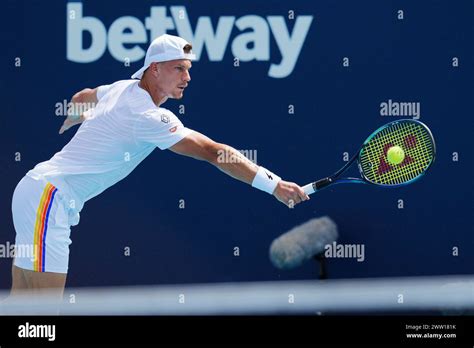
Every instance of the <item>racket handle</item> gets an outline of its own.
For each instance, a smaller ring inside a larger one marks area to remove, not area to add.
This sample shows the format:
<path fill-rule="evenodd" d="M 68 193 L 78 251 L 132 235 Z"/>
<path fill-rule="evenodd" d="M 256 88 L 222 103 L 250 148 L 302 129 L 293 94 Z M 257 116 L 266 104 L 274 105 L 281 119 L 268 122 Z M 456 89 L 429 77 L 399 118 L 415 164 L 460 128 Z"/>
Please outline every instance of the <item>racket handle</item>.
<path fill-rule="evenodd" d="M 302 187 L 305 193 L 309 195 L 329 185 L 334 181 L 332 177 L 329 177 L 322 179 L 312 183 L 306 185 Z"/>
<path fill-rule="evenodd" d="M 302 187 L 303 191 L 308 195 L 312 194 L 312 193 L 316 192 L 313 186 L 313 183 L 309 183 L 311 184 L 308 184 Z"/>

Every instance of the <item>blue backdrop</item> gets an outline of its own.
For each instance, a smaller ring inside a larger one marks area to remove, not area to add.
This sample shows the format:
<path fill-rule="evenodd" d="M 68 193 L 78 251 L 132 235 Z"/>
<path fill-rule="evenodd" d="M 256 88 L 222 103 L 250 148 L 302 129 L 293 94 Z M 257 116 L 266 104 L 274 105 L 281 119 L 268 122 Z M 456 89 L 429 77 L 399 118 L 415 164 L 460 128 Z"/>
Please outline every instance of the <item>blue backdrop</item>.
<path fill-rule="evenodd" d="M 111 41 L 123 36 L 123 51 L 138 55 L 147 48 L 151 33 L 145 25 L 153 7 L 168 16 L 150 24 L 156 32 L 165 25 L 178 28 L 167 33 L 184 35 L 188 23 L 201 58 L 192 65 L 190 85 L 181 101 L 168 101 L 164 106 L 172 110 L 187 126 L 238 149 L 255 151 L 259 164 L 300 185 L 330 174 L 344 164 L 344 152 L 352 155 L 371 132 L 385 123 L 402 118 L 418 118 L 430 127 L 437 141 L 437 158 L 429 174 L 414 185 L 392 190 L 363 186 L 333 187 L 313 196 L 311 200 L 290 210 L 269 195 L 226 176 L 211 165 L 156 149 L 130 176 L 84 205 L 79 226 L 73 227 L 68 286 L 83 286 L 303 279 L 315 279 L 316 265 L 310 262 L 292 271 L 279 271 L 269 261 L 268 250 L 272 240 L 289 229 L 312 218 L 327 215 L 339 225 L 339 244 L 363 244 L 366 252 L 363 263 L 349 257 L 329 259 L 329 278 L 408 276 L 473 273 L 474 253 L 472 219 L 473 197 L 472 175 L 473 27 L 474 1 L 263 1 L 211 2 L 87 1 L 80 2 L 8 0 L 3 3 L 0 38 L 2 48 L 1 79 L 2 116 L 0 120 L 1 163 L 0 206 L 1 215 L 0 244 L 15 243 L 10 205 L 14 187 L 27 171 L 62 148 L 74 134 L 75 128 L 60 136 L 57 131 L 65 118 L 56 115 L 57 104 L 69 99 L 78 90 L 128 78 L 143 62 L 111 54 Z M 419 103 L 420 115 L 383 115 L 381 104 L 390 102 Z M 0 288 L 10 287 L 11 257 L 0 257 Z M 281 77 L 268 76 L 271 64 L 285 67 Z M 97 46 L 97 58 L 84 51 L 93 44 Z M 94 22 L 95 32 L 77 30 Z M 220 33 L 213 42 L 209 28 Z M 77 53 L 68 59 L 68 46 Z M 290 58 L 297 56 L 293 70 Z M 105 29 L 108 39 L 100 42 Z M 241 45 L 246 38 L 253 42 Z"/>

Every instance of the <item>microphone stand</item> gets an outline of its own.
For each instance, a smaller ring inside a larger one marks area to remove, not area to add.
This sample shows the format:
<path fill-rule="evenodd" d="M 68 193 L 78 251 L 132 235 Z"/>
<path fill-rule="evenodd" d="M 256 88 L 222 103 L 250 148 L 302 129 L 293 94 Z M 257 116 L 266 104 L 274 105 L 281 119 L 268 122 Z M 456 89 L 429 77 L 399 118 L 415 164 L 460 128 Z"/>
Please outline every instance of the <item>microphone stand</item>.
<path fill-rule="evenodd" d="M 321 254 L 316 255 L 312 258 L 315 260 L 319 263 L 319 271 L 318 278 L 322 280 L 327 279 L 327 275 L 326 258 L 325 259 L 324 254 L 321 253 Z"/>

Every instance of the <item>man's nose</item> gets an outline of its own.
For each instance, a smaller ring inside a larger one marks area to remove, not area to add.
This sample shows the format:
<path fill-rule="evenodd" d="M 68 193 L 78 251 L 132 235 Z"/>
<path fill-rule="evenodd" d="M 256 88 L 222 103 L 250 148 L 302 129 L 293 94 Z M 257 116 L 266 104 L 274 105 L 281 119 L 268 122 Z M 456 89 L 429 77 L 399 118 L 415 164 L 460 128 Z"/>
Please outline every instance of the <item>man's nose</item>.
<path fill-rule="evenodd" d="M 185 74 L 184 75 L 184 81 L 188 82 L 192 80 L 191 79 L 189 71 L 186 70 Z"/>

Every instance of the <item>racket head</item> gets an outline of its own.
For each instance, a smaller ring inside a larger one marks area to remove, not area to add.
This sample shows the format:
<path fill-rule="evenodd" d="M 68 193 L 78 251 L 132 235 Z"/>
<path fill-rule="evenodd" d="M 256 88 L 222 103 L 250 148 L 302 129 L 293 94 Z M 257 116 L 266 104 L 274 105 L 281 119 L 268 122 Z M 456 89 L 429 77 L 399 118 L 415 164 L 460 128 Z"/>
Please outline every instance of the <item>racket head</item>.
<path fill-rule="evenodd" d="M 435 141 L 430 130 L 426 125 L 419 121 L 410 119 L 405 119 L 391 122 L 381 127 L 372 133 L 366 140 L 359 151 L 358 162 L 359 171 L 361 175 L 367 182 L 381 186 L 390 187 L 395 187 L 410 184 L 422 177 L 434 162 L 436 151 Z M 403 150 L 405 154 L 403 161 L 399 164 L 395 165 L 390 163 L 387 158 L 387 150 L 393 146 L 400 146 Z"/>

